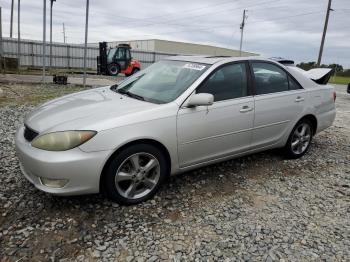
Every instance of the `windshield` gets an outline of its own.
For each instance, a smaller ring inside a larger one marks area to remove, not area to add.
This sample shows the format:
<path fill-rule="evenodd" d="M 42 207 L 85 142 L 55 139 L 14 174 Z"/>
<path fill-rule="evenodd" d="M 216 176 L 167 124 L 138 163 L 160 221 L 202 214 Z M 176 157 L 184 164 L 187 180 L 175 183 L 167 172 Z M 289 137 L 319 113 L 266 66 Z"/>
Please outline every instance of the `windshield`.
<path fill-rule="evenodd" d="M 113 57 L 116 51 L 116 49 L 114 48 L 108 50 L 107 58 L 107 62 L 110 63 L 113 61 Z"/>
<path fill-rule="evenodd" d="M 204 64 L 194 63 L 182 61 L 169 61 L 165 60 L 156 63 L 150 66 L 146 69 L 128 78 L 118 86 L 117 92 L 129 95 L 149 102 L 161 104 L 170 102 L 174 100 L 179 96 L 197 79 L 207 70 L 208 65 Z"/>

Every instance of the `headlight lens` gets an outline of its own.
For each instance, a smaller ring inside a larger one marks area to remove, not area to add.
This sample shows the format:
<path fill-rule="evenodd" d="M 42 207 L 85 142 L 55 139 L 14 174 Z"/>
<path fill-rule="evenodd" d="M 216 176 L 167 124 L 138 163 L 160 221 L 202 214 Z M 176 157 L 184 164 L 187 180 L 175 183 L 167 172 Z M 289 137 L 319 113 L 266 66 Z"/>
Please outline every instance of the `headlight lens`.
<path fill-rule="evenodd" d="M 45 134 L 36 138 L 32 143 L 32 146 L 43 150 L 52 151 L 65 151 L 76 147 L 86 142 L 96 135 L 97 131 L 64 131 L 62 132 L 57 132 Z"/>

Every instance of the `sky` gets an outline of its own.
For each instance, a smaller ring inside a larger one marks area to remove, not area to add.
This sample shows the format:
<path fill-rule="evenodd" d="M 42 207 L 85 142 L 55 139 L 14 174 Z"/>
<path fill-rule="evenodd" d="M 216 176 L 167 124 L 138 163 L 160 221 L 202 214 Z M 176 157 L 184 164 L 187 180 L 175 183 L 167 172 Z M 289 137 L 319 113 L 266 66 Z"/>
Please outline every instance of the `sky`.
<path fill-rule="evenodd" d="M 106 0 L 90 0 L 89 33 L 88 42 L 93 43 L 104 41 L 118 41 L 142 39 L 161 39 L 200 43 L 214 45 L 234 49 L 239 49 L 240 37 L 240 26 L 243 10 L 247 9 L 247 19 L 244 31 L 243 50 L 260 54 L 266 57 L 282 57 L 298 61 L 317 61 L 326 12 L 328 0 L 184 0 L 130 0 L 126 1 Z M 333 0 L 329 22 L 322 63 L 341 63 L 346 68 L 350 68 L 350 0 Z M 58 0 L 54 2 L 53 13 L 53 40 L 57 42 L 63 42 L 62 24 L 65 22 L 67 42 L 72 43 L 84 43 L 85 12 L 86 0 Z M 43 40 L 43 0 L 21 0 L 21 37 L 27 39 Z M 9 37 L 11 0 L 0 0 L 0 4 L 2 8 L 3 30 L 3 36 Z M 14 37 L 17 36 L 17 0 L 15 0 L 14 25 Z M 47 0 L 47 22 L 49 26 L 49 0 Z"/>

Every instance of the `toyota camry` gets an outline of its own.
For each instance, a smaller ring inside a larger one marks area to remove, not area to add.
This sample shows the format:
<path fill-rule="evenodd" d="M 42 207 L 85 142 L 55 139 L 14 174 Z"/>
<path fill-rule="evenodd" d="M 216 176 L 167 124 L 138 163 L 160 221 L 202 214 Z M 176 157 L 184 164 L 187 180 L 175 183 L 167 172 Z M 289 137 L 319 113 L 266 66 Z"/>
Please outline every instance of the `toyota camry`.
<path fill-rule="evenodd" d="M 22 126 L 18 129 L 15 140 L 22 173 L 34 186 L 43 191 L 59 195 L 70 195 L 102 193 L 120 204 L 136 204 L 152 197 L 169 176 L 210 164 L 274 148 L 282 148 L 288 158 L 299 158 L 308 152 L 313 136 L 332 125 L 335 117 L 335 95 L 333 87 L 327 85 L 322 71 L 308 72 L 271 60 L 254 57 L 227 57 L 177 56 L 160 61 L 126 79 L 117 85 L 93 89 L 65 96 L 43 104 L 27 115 Z"/>

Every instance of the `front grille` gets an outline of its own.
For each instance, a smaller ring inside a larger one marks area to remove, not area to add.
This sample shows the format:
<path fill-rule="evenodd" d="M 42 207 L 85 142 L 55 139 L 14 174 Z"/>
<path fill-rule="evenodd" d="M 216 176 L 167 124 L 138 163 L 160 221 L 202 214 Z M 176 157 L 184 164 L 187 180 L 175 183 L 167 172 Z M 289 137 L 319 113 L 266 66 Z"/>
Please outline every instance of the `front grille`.
<path fill-rule="evenodd" d="M 26 126 L 25 127 L 24 134 L 24 138 L 29 142 L 31 142 L 34 138 L 38 136 L 38 133 Z"/>

